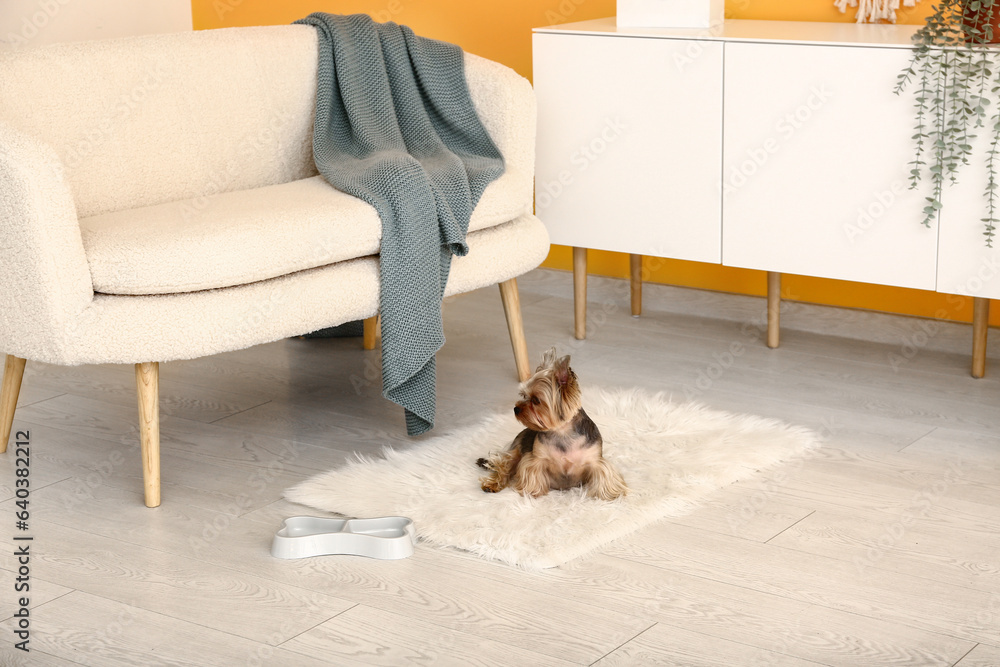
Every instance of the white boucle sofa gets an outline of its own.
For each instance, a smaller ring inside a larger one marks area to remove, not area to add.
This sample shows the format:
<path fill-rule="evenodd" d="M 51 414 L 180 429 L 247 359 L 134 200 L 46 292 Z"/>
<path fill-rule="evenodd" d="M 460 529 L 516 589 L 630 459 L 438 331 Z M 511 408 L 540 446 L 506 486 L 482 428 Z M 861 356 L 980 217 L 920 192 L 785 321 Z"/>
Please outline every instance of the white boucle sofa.
<path fill-rule="evenodd" d="M 7 355 L 0 405 L 0 436 L 6 449 L 26 359 L 63 365 L 117 363 L 136 364 L 146 505 L 159 505 L 158 362 L 191 358 L 249 347 L 353 320 L 372 321 L 378 310 L 380 220 L 370 205 L 331 188 L 316 172 L 311 152 L 318 42 L 313 26 L 295 25 L 220 30 L 68 44 L 0 53 L 0 350 Z M 470 220 L 469 255 L 454 260 L 446 293 L 453 294 L 499 283 L 521 380 L 529 373 L 514 278 L 538 265 L 548 253 L 548 233 L 532 213 L 535 103 L 529 83 L 504 66 L 466 53 L 466 72 L 473 103 L 506 161 L 506 173 L 488 187 Z"/>

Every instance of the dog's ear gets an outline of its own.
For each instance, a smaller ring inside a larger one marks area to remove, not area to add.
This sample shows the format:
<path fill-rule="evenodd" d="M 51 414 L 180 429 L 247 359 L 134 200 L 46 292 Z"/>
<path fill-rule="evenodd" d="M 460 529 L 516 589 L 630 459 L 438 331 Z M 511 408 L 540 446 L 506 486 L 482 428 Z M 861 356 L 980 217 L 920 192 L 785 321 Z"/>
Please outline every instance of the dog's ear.
<path fill-rule="evenodd" d="M 554 366 L 555 376 L 560 386 L 566 385 L 570 378 L 571 371 L 569 366 L 570 356 L 566 355 L 555 362 Z"/>
<path fill-rule="evenodd" d="M 536 373 L 547 367 L 551 367 L 555 364 L 556 348 L 552 347 L 544 352 L 541 362 L 536 369 Z"/>

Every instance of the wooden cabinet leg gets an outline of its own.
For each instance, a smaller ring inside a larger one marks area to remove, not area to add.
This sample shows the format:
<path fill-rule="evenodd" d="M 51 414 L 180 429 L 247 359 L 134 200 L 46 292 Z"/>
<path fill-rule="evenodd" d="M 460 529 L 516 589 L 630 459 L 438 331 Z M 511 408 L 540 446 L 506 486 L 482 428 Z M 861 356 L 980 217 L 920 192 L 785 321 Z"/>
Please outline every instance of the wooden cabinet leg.
<path fill-rule="evenodd" d="M 586 337 L 587 286 L 587 248 L 573 247 L 573 256 L 574 296 L 574 328 L 575 338 L 583 341 Z"/>
<path fill-rule="evenodd" d="M 366 350 L 374 350 L 376 346 L 379 335 L 380 320 L 380 316 L 376 315 L 363 321 L 363 348 Z"/>
<path fill-rule="evenodd" d="M 158 383 L 159 370 L 157 362 L 135 364 L 140 424 L 140 440 L 143 474 L 145 503 L 147 507 L 157 507 L 160 503 L 160 473 Z"/>
<path fill-rule="evenodd" d="M 631 313 L 633 317 L 640 317 L 642 308 L 642 255 L 638 254 L 630 254 L 630 275 L 631 297 Z"/>
<path fill-rule="evenodd" d="M 975 297 L 973 309 L 973 341 L 972 364 L 972 377 L 981 378 L 985 376 L 990 300 L 987 298 Z"/>
<path fill-rule="evenodd" d="M 521 312 L 518 287 L 515 278 L 499 284 L 506 319 L 515 359 L 516 370 L 519 381 L 523 382 L 529 378 L 531 374 Z"/>
<path fill-rule="evenodd" d="M 2 384 L 0 391 L 0 454 L 6 451 L 11 432 L 26 360 L 12 355 L 6 355 L 6 359 Z"/>
<path fill-rule="evenodd" d="M 772 349 L 779 347 L 780 331 L 781 280 L 781 273 L 777 272 L 767 272 L 767 346 Z"/>

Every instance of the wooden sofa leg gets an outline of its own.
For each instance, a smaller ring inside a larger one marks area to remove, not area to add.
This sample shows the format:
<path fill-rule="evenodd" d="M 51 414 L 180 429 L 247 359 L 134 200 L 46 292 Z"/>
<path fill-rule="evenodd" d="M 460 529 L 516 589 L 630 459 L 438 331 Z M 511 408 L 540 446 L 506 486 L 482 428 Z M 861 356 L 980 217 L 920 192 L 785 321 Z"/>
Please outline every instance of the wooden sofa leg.
<path fill-rule="evenodd" d="M 515 360 L 517 374 L 519 381 L 523 382 L 531 375 L 526 342 L 523 329 L 523 323 L 516 279 L 511 279 L 499 284 L 502 300 Z"/>
<path fill-rule="evenodd" d="M 781 294 L 781 273 L 777 272 L 767 272 L 767 346 L 772 349 L 779 347 L 780 335 L 780 316 Z"/>
<path fill-rule="evenodd" d="M 376 346 L 379 334 L 379 330 L 380 324 L 379 315 L 374 316 L 363 321 L 363 348 L 366 350 L 374 350 Z"/>
<path fill-rule="evenodd" d="M 584 340 L 586 336 L 587 288 L 587 248 L 573 247 L 574 305 L 574 332 L 576 340 Z"/>
<path fill-rule="evenodd" d="M 972 377 L 977 378 L 983 378 L 985 374 L 988 330 L 990 303 L 988 298 L 975 297 L 973 308 L 973 341 L 972 364 Z"/>
<path fill-rule="evenodd" d="M 6 451 L 11 432 L 26 360 L 12 355 L 6 355 L 5 367 L 0 395 L 0 454 Z"/>
<path fill-rule="evenodd" d="M 630 254 L 630 275 L 631 297 L 631 313 L 633 317 L 640 317 L 642 309 L 642 260 L 643 258 L 641 254 Z"/>
<path fill-rule="evenodd" d="M 152 508 L 160 505 L 160 470 L 158 388 L 159 367 L 157 362 L 135 364 L 140 424 L 140 439 L 144 486 L 145 505 Z"/>

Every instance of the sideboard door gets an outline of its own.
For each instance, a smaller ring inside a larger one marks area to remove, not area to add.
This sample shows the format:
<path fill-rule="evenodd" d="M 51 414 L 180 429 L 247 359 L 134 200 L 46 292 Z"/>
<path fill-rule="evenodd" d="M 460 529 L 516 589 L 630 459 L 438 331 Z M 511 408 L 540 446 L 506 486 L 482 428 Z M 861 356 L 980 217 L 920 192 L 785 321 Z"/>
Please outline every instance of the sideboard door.
<path fill-rule="evenodd" d="M 887 285 L 934 290 L 936 282 L 937 220 L 928 228 L 921 225 L 924 192 L 909 189 L 908 178 L 913 129 L 912 94 L 893 95 L 897 75 L 909 61 L 910 51 L 905 48 L 859 47 L 730 42 L 725 46 L 725 143 L 722 179 L 724 234 L 724 265 Z"/>
<path fill-rule="evenodd" d="M 721 261 L 721 204 L 717 187 L 721 168 L 722 136 L 722 44 L 718 42 L 536 33 L 533 38 L 534 84 L 539 108 L 536 177 L 536 213 L 547 226 L 553 243 L 599 249 L 717 263 Z"/>
<path fill-rule="evenodd" d="M 969 164 L 961 167 L 957 175 L 958 183 L 945 185 L 941 197 L 943 207 L 940 213 L 941 226 L 939 248 L 937 291 L 942 293 L 1000 299 L 1000 226 L 996 229 L 991 248 L 986 246 L 986 224 L 983 220 L 987 215 L 987 201 L 985 194 L 988 181 L 987 158 L 991 145 L 991 123 L 987 118 L 986 127 L 974 129 L 973 152 Z M 950 299 L 949 304 L 959 308 L 963 301 Z M 996 165 L 1000 171 L 1000 158 Z M 990 114 L 996 109 L 988 108 Z M 1000 200 L 1000 190 L 996 193 Z"/>

